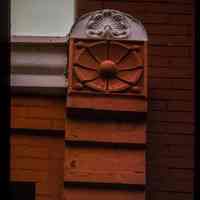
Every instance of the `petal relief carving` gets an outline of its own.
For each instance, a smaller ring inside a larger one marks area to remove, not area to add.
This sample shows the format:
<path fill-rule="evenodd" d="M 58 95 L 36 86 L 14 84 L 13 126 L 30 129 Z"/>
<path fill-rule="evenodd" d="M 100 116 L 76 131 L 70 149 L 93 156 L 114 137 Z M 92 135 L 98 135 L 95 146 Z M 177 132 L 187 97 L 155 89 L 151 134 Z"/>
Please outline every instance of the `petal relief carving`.
<path fill-rule="evenodd" d="M 131 87 L 129 84 L 122 81 L 118 79 L 113 79 L 115 80 L 110 80 L 109 83 L 109 88 L 108 88 L 110 92 L 116 92 L 123 91 L 129 88 L 130 87 Z"/>
<path fill-rule="evenodd" d="M 79 43 L 82 49 L 80 50 L 76 61 L 74 64 L 74 72 L 78 80 L 90 89 L 101 92 L 121 92 L 125 91 L 131 87 L 136 86 L 143 76 L 143 69 L 144 71 L 142 56 L 140 52 L 140 48 L 138 45 L 130 46 L 119 42 L 101 41 L 100 42 L 86 43 Z"/>
<path fill-rule="evenodd" d="M 131 85 L 136 85 L 140 80 L 142 77 L 143 73 L 143 69 L 137 69 L 139 70 L 134 70 L 134 72 L 132 71 L 123 71 L 118 73 L 117 77 L 122 81 L 126 83 L 129 83 Z"/>
<path fill-rule="evenodd" d="M 92 81 L 86 82 L 85 85 L 90 88 L 96 91 L 105 92 L 106 91 L 107 83 L 106 85 L 106 80 L 100 79 L 102 78 L 98 78 Z"/>
<path fill-rule="evenodd" d="M 75 63 L 76 63 L 76 62 L 86 66 L 88 66 L 88 65 L 92 68 L 96 69 L 98 67 L 98 63 L 96 61 L 90 54 L 87 50 L 84 50 L 77 59 Z"/>
<path fill-rule="evenodd" d="M 95 71 L 90 70 L 82 68 L 83 67 L 76 67 L 78 66 L 74 67 L 74 71 L 76 75 L 76 76 L 80 82 L 84 82 L 93 80 L 97 78 L 98 76 L 97 72 Z"/>

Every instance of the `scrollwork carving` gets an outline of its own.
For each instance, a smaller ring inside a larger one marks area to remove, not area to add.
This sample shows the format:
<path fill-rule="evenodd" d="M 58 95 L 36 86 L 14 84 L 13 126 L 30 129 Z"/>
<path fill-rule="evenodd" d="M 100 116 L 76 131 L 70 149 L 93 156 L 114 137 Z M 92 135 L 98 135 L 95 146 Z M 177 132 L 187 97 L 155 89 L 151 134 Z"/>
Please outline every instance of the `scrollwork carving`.
<path fill-rule="evenodd" d="M 102 9 L 104 10 L 99 10 L 88 13 L 80 17 L 73 26 L 69 34 L 69 38 L 74 38 L 91 39 L 89 38 L 97 39 L 116 40 L 139 41 L 146 41 L 148 40 L 146 31 L 144 27 L 140 21 L 132 16 L 126 13 L 119 11 L 111 9 Z"/>
<path fill-rule="evenodd" d="M 126 16 L 121 13 L 121 12 L 113 10 L 106 9 L 104 10 L 98 11 L 93 14 L 90 18 L 87 24 L 87 27 L 86 32 L 89 37 L 96 38 L 114 38 L 119 39 L 126 38 L 129 36 L 130 32 L 130 26 L 128 21 L 126 18 Z"/>

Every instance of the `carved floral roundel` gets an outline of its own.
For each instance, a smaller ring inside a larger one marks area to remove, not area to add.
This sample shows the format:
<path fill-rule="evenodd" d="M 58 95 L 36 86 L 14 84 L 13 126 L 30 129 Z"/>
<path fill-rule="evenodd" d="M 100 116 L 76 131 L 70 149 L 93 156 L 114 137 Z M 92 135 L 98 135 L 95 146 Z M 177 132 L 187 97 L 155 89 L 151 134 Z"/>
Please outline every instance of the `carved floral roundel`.
<path fill-rule="evenodd" d="M 80 85 L 85 86 L 90 89 L 101 92 L 109 93 L 110 92 L 122 92 L 127 90 L 132 89 L 132 91 L 140 91 L 138 85 L 143 76 L 143 71 L 144 69 L 142 55 L 141 51 L 141 47 L 138 45 L 129 44 L 129 45 L 116 41 L 78 41 L 75 45 L 77 50 L 76 51 L 75 61 L 73 67 L 75 75 Z"/>

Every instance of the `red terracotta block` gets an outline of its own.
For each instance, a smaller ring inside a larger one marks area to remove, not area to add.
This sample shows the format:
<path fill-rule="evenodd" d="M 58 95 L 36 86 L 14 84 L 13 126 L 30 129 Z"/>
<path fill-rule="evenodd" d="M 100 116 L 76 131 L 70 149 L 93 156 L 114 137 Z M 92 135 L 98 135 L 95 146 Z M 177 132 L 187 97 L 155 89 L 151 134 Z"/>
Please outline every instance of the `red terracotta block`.
<path fill-rule="evenodd" d="M 67 188 L 66 186 L 64 194 L 64 200 L 94 200 L 92 199 L 99 200 L 105 199 L 116 200 L 130 200 L 134 199 L 141 200 L 145 199 L 145 194 L 146 193 L 142 192 L 127 190 L 115 190 L 102 188 L 98 189 L 82 188 Z"/>
<path fill-rule="evenodd" d="M 68 147 L 65 151 L 65 160 L 64 177 L 65 181 L 72 181 L 98 183 L 115 183 L 145 185 L 145 154 L 144 150 L 115 149 L 105 148 L 94 148 Z"/>

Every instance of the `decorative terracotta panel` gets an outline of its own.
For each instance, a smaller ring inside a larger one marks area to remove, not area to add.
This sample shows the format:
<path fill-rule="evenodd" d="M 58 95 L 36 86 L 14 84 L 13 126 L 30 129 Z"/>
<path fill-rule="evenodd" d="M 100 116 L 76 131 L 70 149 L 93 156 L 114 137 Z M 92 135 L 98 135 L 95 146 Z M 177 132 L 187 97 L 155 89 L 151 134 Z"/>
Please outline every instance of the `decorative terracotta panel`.
<path fill-rule="evenodd" d="M 75 42 L 74 47 L 73 68 L 73 76 L 72 89 L 80 91 L 94 91 L 104 93 L 125 93 L 143 95 L 144 93 L 144 48 L 142 44 L 136 44 L 120 42 L 112 41 L 89 41 L 79 40 Z"/>
<path fill-rule="evenodd" d="M 86 187 L 84 188 L 66 188 L 65 191 L 64 196 L 65 200 L 100 200 L 104 199 L 123 200 L 131 200 L 135 199 L 140 200 L 144 200 L 145 196 L 145 193 L 142 191 L 137 192 L 137 191 L 126 190 L 120 189 L 121 190 L 116 190 L 104 188 L 105 189 L 99 188 L 101 189 L 95 188 L 89 189 Z"/>
<path fill-rule="evenodd" d="M 129 184 L 138 185 L 144 185 L 146 181 L 145 180 L 145 152 L 142 150 L 135 150 L 119 148 L 115 149 L 102 147 L 85 147 L 87 148 L 77 146 L 75 147 L 70 147 L 66 148 L 65 153 L 64 180 L 67 181 L 82 182 L 105 183 Z"/>
<path fill-rule="evenodd" d="M 78 20 L 72 28 L 69 39 L 68 76 L 68 98 L 67 105 L 68 109 L 74 108 L 102 110 L 100 109 L 111 110 L 115 110 L 135 112 L 147 112 L 147 107 L 146 103 L 147 95 L 147 35 L 143 26 L 138 20 L 124 13 L 113 10 L 106 9 L 104 10 L 90 13 L 83 16 Z M 88 101 L 91 98 L 93 102 L 91 105 Z M 85 105 L 84 101 L 88 102 Z"/>
<path fill-rule="evenodd" d="M 65 160 L 64 169 L 65 197 L 72 199 L 100 199 L 98 195 L 104 198 L 127 199 L 145 200 L 146 172 L 146 145 L 147 141 L 146 132 L 147 94 L 147 35 L 144 28 L 140 22 L 131 16 L 121 12 L 113 10 L 105 9 L 83 15 L 74 25 L 70 33 L 68 48 L 68 87 L 66 104 L 65 141 Z M 121 193 L 121 188 L 126 189 Z M 111 189 L 106 191 L 107 186 Z"/>

